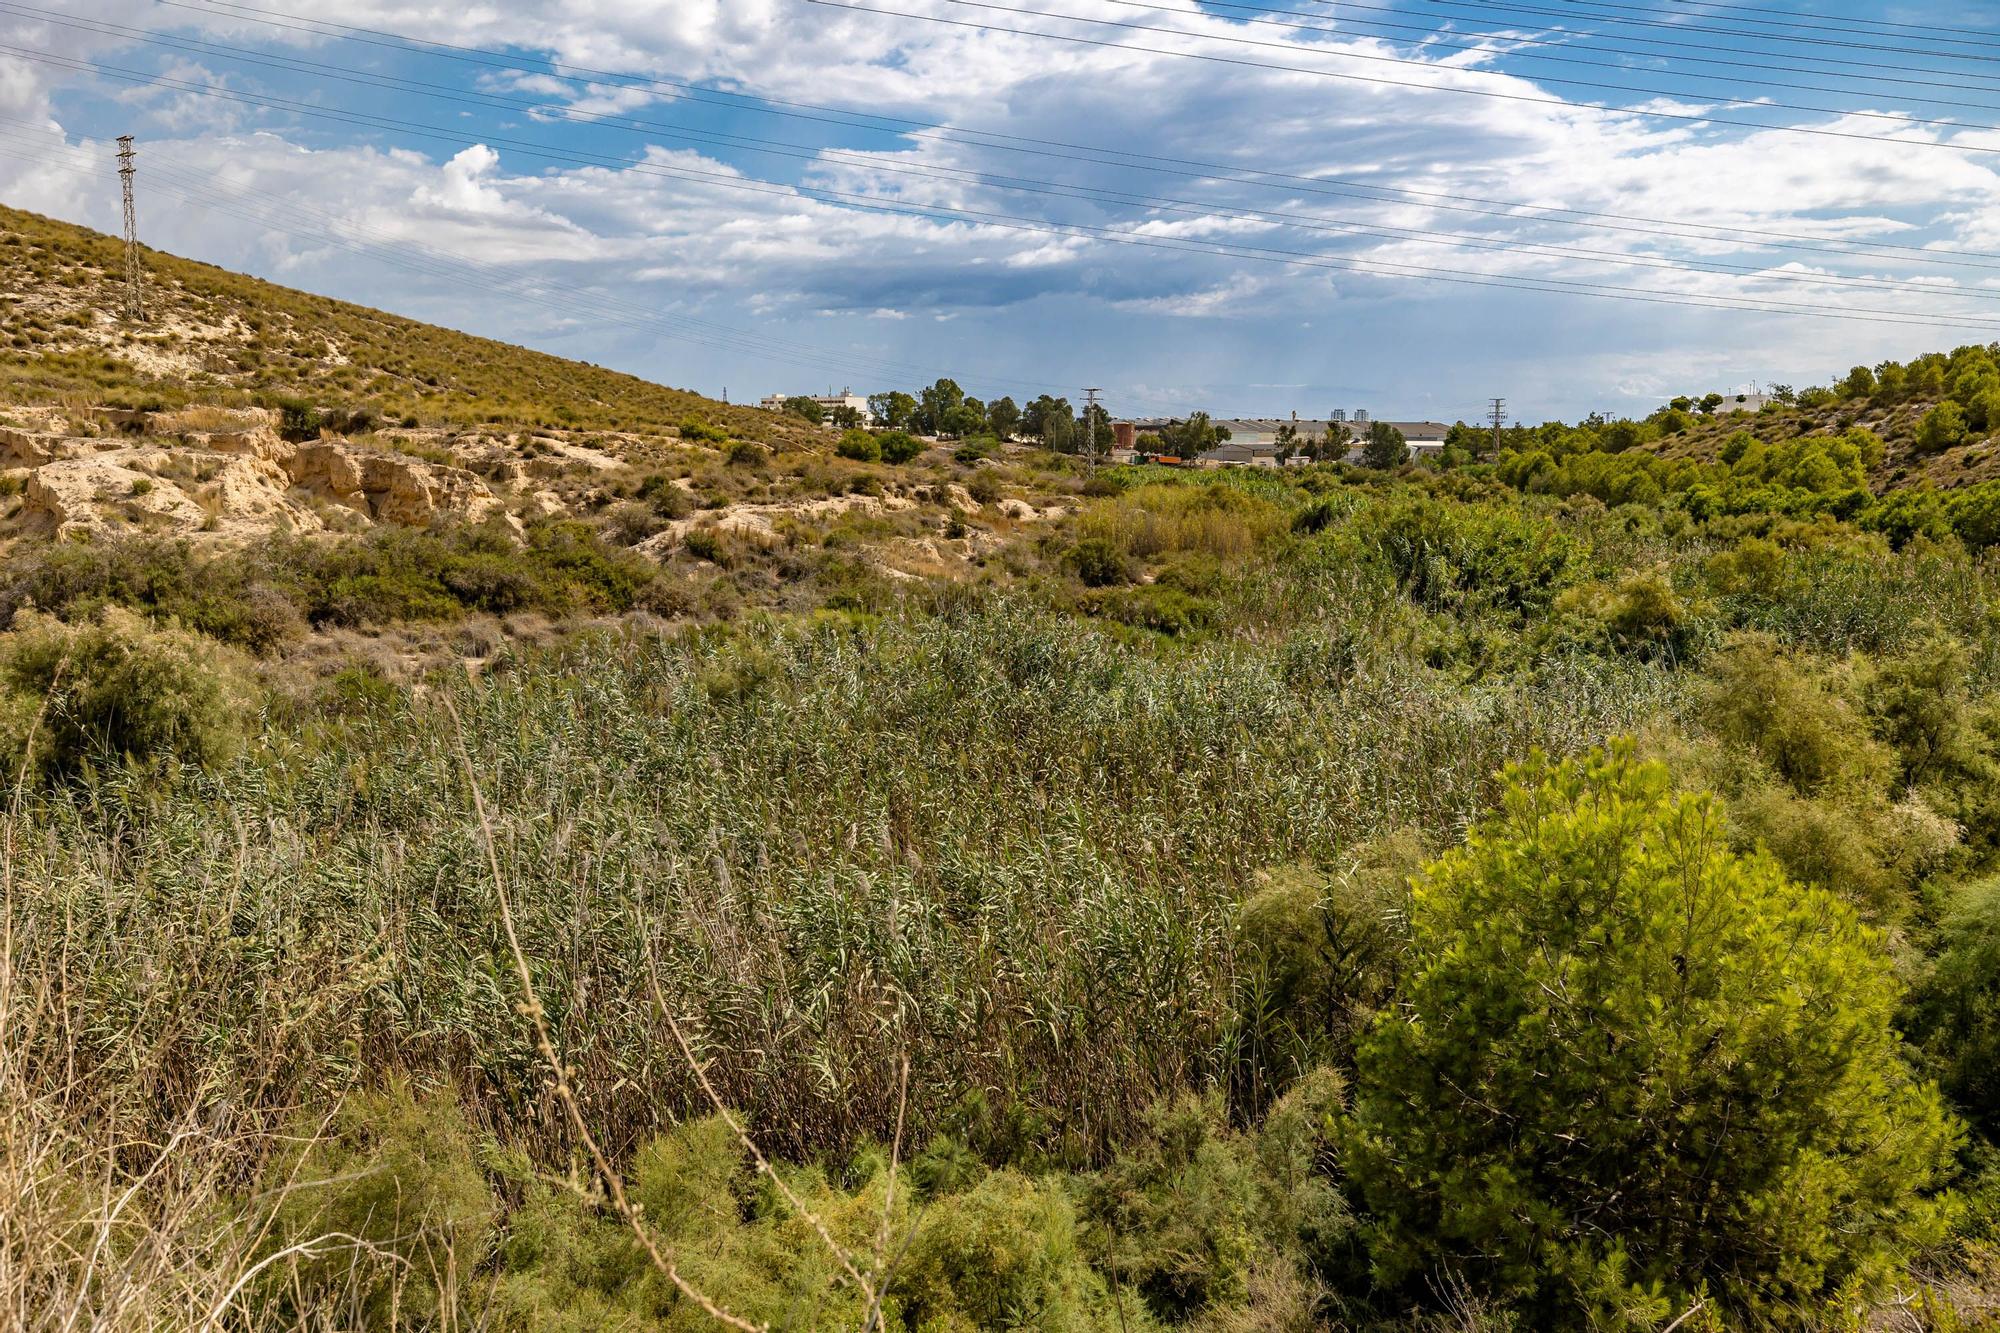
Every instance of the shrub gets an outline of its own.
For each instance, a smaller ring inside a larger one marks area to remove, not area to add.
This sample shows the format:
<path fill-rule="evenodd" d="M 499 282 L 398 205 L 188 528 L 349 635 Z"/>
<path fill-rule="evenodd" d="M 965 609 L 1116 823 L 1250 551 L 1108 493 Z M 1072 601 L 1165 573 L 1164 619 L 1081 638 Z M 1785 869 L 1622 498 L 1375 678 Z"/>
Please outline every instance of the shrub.
<path fill-rule="evenodd" d="M 1946 505 L 1952 529 L 1969 548 L 1980 550 L 2000 544 L 2000 482 L 1989 481 L 1955 491 Z M 1996 429 L 2000 429 L 2000 422 L 1996 422 Z"/>
<path fill-rule="evenodd" d="M 445 1323 L 485 1258 L 497 1207 L 478 1169 L 470 1133 L 454 1100 L 446 1094 L 418 1100 L 401 1082 L 382 1092 L 356 1094 L 343 1103 L 324 1136 L 312 1136 L 272 1174 L 282 1198 L 274 1223 L 271 1249 L 329 1235 L 353 1239 L 318 1246 L 295 1269 L 302 1313 L 355 1298 L 375 1321 L 386 1323 L 393 1308 Z M 272 1270 L 289 1278 L 273 1292 L 280 1301 L 290 1292 L 292 1273 L 283 1264 Z"/>
<path fill-rule="evenodd" d="M 1104 1300 L 1102 1287 L 1081 1254 L 1074 1211 L 1059 1189 L 1045 1186 L 1009 1169 L 991 1173 L 969 1192 L 934 1202 L 894 1276 L 894 1293 L 907 1328 L 953 1330 L 1031 1327 L 1073 1333 L 1104 1326 L 1090 1316 Z"/>
<path fill-rule="evenodd" d="M 696 505 L 695 499 L 686 488 L 677 484 L 664 474 L 655 473 L 647 476 L 640 482 L 636 492 L 637 498 L 647 503 L 662 519 L 675 520 L 685 518 L 694 512 Z"/>
<path fill-rule="evenodd" d="M 730 443 L 726 455 L 727 462 L 732 466 L 751 468 L 761 467 L 770 460 L 770 451 L 763 446 L 752 441 L 741 440 Z"/>
<path fill-rule="evenodd" d="M 1887 537 L 1893 549 L 1900 550 L 1917 536 L 1938 542 L 1952 536 L 1953 528 L 1946 499 L 1927 485 L 1899 488 L 1881 498 L 1862 516 L 1860 524 L 1865 530 L 1879 532 Z"/>
<path fill-rule="evenodd" d="M 1869 726 L 1849 699 L 1828 681 L 1794 663 L 1768 635 L 1746 634 L 1735 637 L 1714 659 L 1699 699 L 1699 714 L 1713 734 L 1735 746 L 1752 751 L 1801 796 L 1833 791 L 1881 790 L 1886 786 L 1893 761 L 1871 737 Z"/>
<path fill-rule="evenodd" d="M 1912 995 L 1907 1026 L 1912 1039 L 1923 1053 L 1926 1068 L 1988 1140 L 2000 1141 L 2000 878 L 1961 888 L 1940 927 L 1938 950 L 1930 971 Z"/>
<path fill-rule="evenodd" d="M 882 446 L 879 438 L 864 429 L 854 428 L 843 433 L 836 445 L 836 451 L 841 457 L 863 462 L 878 462 L 883 458 Z"/>
<path fill-rule="evenodd" d="M 1106 1255 L 1113 1280 L 1134 1286 L 1160 1316 L 1178 1323 L 1210 1306 L 1241 1303 L 1246 1294 L 1247 1274 L 1257 1249 L 1255 1230 L 1261 1204 L 1252 1156 L 1243 1140 L 1227 1130 L 1219 1104 L 1190 1096 L 1153 1106 L 1137 1143 L 1088 1181 L 1083 1206 L 1092 1229 L 1092 1252 Z"/>
<path fill-rule="evenodd" d="M 1659 569 L 1628 574 L 1608 589 L 1598 584 L 1566 591 L 1557 601 L 1558 609 L 1592 618 L 1617 649 L 1645 656 L 1685 657 L 1692 635 L 1695 610 L 1678 596 L 1668 576 Z"/>
<path fill-rule="evenodd" d="M 302 399 L 286 398 L 277 403 L 279 415 L 278 433 L 287 440 L 298 441 L 317 438 L 325 423 L 325 416 L 321 409 Z"/>
<path fill-rule="evenodd" d="M 927 446 L 920 440 L 902 431 L 890 431 L 876 437 L 881 461 L 896 465 L 906 464 L 923 452 Z"/>
<path fill-rule="evenodd" d="M 682 420 L 678 427 L 681 439 L 720 445 L 728 442 L 729 436 L 726 430 L 711 426 L 697 418 L 688 417 Z"/>
<path fill-rule="evenodd" d="M 1385 557 L 1409 597 L 1420 605 L 1436 609 L 1459 608 L 1470 612 L 1489 605 L 1520 613 L 1545 608 L 1565 588 L 1579 581 L 1586 567 L 1586 553 L 1580 541 L 1548 519 L 1497 505 L 1444 502 L 1423 498 L 1362 511 L 1358 534 Z"/>
<path fill-rule="evenodd" d="M 1064 563 L 1087 587 L 1100 588 L 1128 582 L 1133 578 L 1130 564 L 1124 552 L 1112 541 L 1103 537 L 1088 537 L 1073 545 L 1064 558 Z"/>
<path fill-rule="evenodd" d="M 1235 940 L 1238 960 L 1237 1040 L 1240 1048 L 1237 1096 L 1249 1111 L 1260 1110 L 1269 1098 L 1319 1064 L 1351 1061 L 1354 1043 L 1392 993 L 1404 940 L 1398 926 L 1407 911 L 1407 876 L 1417 868 L 1422 848 L 1411 836 L 1388 837 L 1356 849 L 1352 865 L 1334 875 L 1296 864 L 1262 872 L 1236 918 Z"/>
<path fill-rule="evenodd" d="M 1898 990 L 1880 940 L 1830 895 L 1793 886 L 1767 858 L 1730 855 L 1714 800 L 1671 792 L 1667 771 L 1619 751 L 1555 765 L 1541 758 L 1507 770 L 1503 806 L 1419 881 L 1412 916 L 1417 963 L 1400 1001 L 1362 1044 L 1344 1162 L 1371 1209 L 1370 1238 L 1381 1277 L 1401 1283 L 1448 1263 L 1525 1310 L 1534 1327 L 1640 1327 L 1685 1310 L 1701 1293 L 1740 1322 L 1793 1318 L 1841 1290 L 1868 1286 L 1944 1232 L 1945 1208 L 1928 1196 L 1942 1182 L 1959 1134 L 1932 1091 L 1916 1084 L 1891 1024 Z"/>
<path fill-rule="evenodd" d="M 1957 402 L 1946 401 L 1932 408 L 1921 421 L 1917 435 L 1917 445 L 1925 453 L 1943 452 L 1964 442 L 1970 431 L 1965 411 Z"/>
<path fill-rule="evenodd" d="M 606 516 L 607 527 L 613 541 L 622 546 L 634 546 L 665 528 L 665 520 L 650 506 L 635 501 L 615 506 Z"/>
<path fill-rule="evenodd" d="M 973 476 L 967 485 L 968 492 L 975 501 L 982 505 L 989 505 L 997 501 L 1003 494 L 1002 483 L 997 473 L 990 469 L 982 469 Z"/>
<path fill-rule="evenodd" d="M 228 650 L 172 623 L 157 628 L 133 612 L 109 607 L 87 624 L 70 626 L 42 613 L 22 612 L 12 635 L 0 646 L 0 683 L 17 702 L 7 710 L 16 723 L 47 699 L 46 712 L 32 758 L 35 769 L 50 779 L 74 774 L 87 760 L 124 757 L 148 766 L 171 761 L 212 766 L 230 758 L 242 745 L 254 692 L 246 671 Z M 9 730 L 9 774 L 20 761 L 26 733 Z M 29 700 L 27 714 L 21 713 L 18 700 Z"/>
<path fill-rule="evenodd" d="M 1138 587 L 1117 589 L 1096 600 L 1089 608 L 1122 624 L 1171 636 L 1191 635 L 1212 627 L 1218 616 L 1218 609 L 1212 601 L 1162 583 Z"/>

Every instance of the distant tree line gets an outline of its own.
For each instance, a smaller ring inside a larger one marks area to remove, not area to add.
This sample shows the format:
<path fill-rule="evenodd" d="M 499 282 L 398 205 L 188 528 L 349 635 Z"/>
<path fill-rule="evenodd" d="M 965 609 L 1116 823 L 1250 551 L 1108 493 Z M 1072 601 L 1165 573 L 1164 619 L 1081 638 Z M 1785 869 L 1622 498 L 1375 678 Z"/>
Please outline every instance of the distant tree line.
<path fill-rule="evenodd" d="M 1090 407 L 1080 414 L 1069 399 L 1043 394 L 1023 406 L 1007 395 L 988 402 L 968 394 L 954 379 L 942 378 L 914 395 L 898 389 L 870 395 L 868 408 L 877 428 L 942 439 L 973 440 L 987 437 L 997 441 L 1028 440 L 1061 453 L 1107 452 L 1113 440 L 1110 415 L 1102 406 Z"/>

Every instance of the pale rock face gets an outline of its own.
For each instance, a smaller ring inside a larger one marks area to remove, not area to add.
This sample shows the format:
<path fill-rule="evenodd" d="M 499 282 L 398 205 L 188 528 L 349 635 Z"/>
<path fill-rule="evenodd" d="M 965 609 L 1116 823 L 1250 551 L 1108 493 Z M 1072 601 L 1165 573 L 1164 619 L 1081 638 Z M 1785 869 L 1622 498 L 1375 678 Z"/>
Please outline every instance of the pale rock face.
<path fill-rule="evenodd" d="M 674 521 L 633 548 L 653 558 L 662 558 L 682 546 L 689 531 L 702 527 L 753 538 L 776 538 L 778 521 L 787 518 L 823 519 L 851 513 L 882 514 L 914 509 L 917 502 L 906 497 L 886 494 L 881 496 L 851 494 L 806 501 L 763 505 L 738 505 L 718 514 L 702 515 Z"/>
<path fill-rule="evenodd" d="M 237 457 L 226 462 L 209 480 L 199 494 L 218 516 L 220 530 L 233 535 L 240 530 L 246 536 L 279 528 L 305 534 L 322 530 L 325 525 L 316 513 L 287 496 L 291 478 L 282 468 L 266 459 Z"/>
<path fill-rule="evenodd" d="M 423 527 L 441 514 L 476 523 L 504 508 L 502 503 L 479 477 L 467 471 L 391 454 L 364 453 L 338 441 L 323 441 L 298 447 L 284 466 L 294 484 L 320 492 L 332 501 L 381 522 Z"/>
<path fill-rule="evenodd" d="M 208 518 L 208 512 L 176 486 L 104 457 L 61 460 L 36 469 L 29 477 L 24 494 L 27 514 L 51 529 L 57 538 L 134 526 L 183 530 L 199 529 Z"/>
<path fill-rule="evenodd" d="M 0 426 L 0 456 L 11 466 L 39 466 L 69 455 L 75 451 L 68 440 L 58 435 Z"/>

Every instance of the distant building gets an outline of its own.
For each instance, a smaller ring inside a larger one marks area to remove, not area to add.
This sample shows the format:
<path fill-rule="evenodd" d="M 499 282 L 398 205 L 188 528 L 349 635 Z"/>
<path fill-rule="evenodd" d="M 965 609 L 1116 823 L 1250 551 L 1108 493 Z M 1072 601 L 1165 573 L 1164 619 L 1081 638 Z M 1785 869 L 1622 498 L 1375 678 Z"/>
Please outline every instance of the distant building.
<path fill-rule="evenodd" d="M 1196 465 L 1207 467 L 1243 466 L 1274 467 L 1305 464 L 1303 451 L 1309 439 L 1323 433 L 1326 423 L 1292 418 L 1218 419 L 1211 423 L 1219 429 L 1227 430 L 1230 438 L 1193 460 Z M 1385 423 L 1401 431 L 1414 456 L 1441 454 L 1450 428 L 1441 423 L 1424 421 L 1397 421 Z M 1353 438 L 1345 460 L 1359 461 L 1370 422 L 1364 410 L 1348 422 Z M 1143 419 L 1133 423 L 1136 430 L 1156 433 L 1183 425 L 1182 419 Z M 1279 459 L 1279 437 L 1287 426 L 1295 432 L 1294 449 L 1290 459 Z M 1342 422 L 1338 414 L 1331 420 Z"/>
<path fill-rule="evenodd" d="M 1716 415 L 1727 415 L 1738 412 L 1759 413 L 1768 404 L 1775 401 L 1770 395 L 1753 392 L 1733 394 L 1724 394 L 1722 403 L 1716 408 Z M 1697 404 L 1702 400 L 1696 399 Z"/>
<path fill-rule="evenodd" d="M 1246 466 L 1272 468 L 1281 466 L 1276 445 L 1267 441 L 1249 442 L 1231 440 L 1198 456 L 1195 460 L 1197 466 L 1207 468 Z"/>
<path fill-rule="evenodd" d="M 1435 422 L 1415 422 L 1393 421 L 1384 423 L 1401 432 L 1414 457 L 1434 455 L 1443 452 L 1449 430 L 1448 426 Z M 1346 456 L 1346 461 L 1357 462 L 1361 459 L 1367 433 L 1367 429 L 1356 429 L 1354 440 Z M 1369 424 L 1357 417 L 1357 423 L 1364 426 Z"/>
<path fill-rule="evenodd" d="M 760 404 L 763 409 L 778 412 L 783 411 L 787 402 L 796 397 L 805 397 L 816 403 L 830 415 L 838 408 L 846 407 L 858 413 L 864 424 L 873 424 L 873 419 L 865 397 L 854 394 L 851 389 L 844 388 L 839 395 L 785 394 L 775 394 L 765 397 Z"/>

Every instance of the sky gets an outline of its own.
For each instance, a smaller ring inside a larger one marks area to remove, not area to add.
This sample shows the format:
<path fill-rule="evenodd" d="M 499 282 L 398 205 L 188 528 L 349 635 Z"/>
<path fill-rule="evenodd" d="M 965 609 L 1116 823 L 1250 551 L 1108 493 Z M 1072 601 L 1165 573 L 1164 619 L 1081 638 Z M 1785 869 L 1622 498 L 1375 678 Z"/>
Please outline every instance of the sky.
<path fill-rule="evenodd" d="M 1829 382 L 1852 365 L 2000 338 L 2000 41 L 1975 4 L 1711 0 L 658 0 L 0 0 L 0 202 L 115 232 L 121 225 L 114 136 L 137 136 L 139 229 L 148 244 L 258 276 L 745 402 L 772 393 L 911 389 L 947 374 L 979 397 L 1101 394 L 1114 415 L 1327 416 L 1335 407 L 1391 419 L 1481 419 L 1497 395 L 1521 421 L 1646 413 L 1674 395 Z"/>

